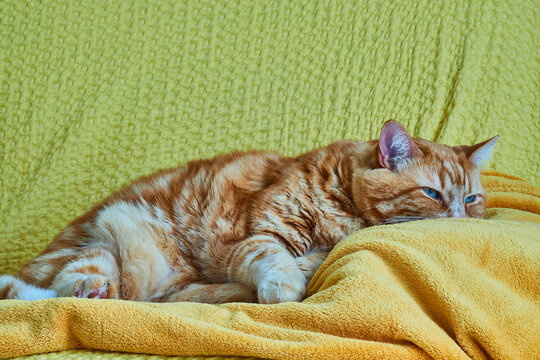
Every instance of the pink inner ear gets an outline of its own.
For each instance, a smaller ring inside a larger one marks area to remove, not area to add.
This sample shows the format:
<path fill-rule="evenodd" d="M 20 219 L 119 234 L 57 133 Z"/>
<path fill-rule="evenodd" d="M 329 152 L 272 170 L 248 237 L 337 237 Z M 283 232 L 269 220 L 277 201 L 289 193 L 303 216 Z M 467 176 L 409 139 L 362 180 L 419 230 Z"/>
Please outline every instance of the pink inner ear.
<path fill-rule="evenodd" d="M 378 153 L 379 157 L 379 161 L 380 165 L 388 169 L 391 169 L 391 166 L 389 162 L 388 163 L 389 158 L 390 148 L 392 141 L 390 138 L 390 147 L 388 143 L 388 135 L 387 137 L 388 132 L 384 131 L 386 127 L 382 130 L 379 141 L 379 149 Z"/>
<path fill-rule="evenodd" d="M 394 170 L 400 161 L 421 155 L 421 152 L 406 131 L 397 121 L 389 120 L 383 127 L 379 140 L 379 159 L 380 165 L 390 170 Z"/>

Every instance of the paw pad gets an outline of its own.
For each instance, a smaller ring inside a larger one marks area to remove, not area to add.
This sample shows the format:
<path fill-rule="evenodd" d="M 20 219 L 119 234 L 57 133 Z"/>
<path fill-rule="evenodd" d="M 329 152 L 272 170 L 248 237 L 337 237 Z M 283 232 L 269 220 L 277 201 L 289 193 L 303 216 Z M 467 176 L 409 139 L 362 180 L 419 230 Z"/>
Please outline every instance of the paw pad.
<path fill-rule="evenodd" d="M 110 281 L 106 281 L 101 277 L 96 278 L 88 278 L 81 281 L 77 288 L 75 292 L 75 297 L 81 298 L 102 299 L 112 298 L 116 296 L 116 291 L 114 285 L 112 285 Z"/>

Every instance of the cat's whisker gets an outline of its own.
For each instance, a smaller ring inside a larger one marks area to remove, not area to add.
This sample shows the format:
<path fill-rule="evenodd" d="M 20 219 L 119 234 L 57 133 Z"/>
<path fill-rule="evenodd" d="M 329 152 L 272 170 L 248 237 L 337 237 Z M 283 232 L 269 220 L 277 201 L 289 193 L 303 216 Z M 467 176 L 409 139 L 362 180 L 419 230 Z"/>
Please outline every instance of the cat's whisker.
<path fill-rule="evenodd" d="M 385 225 L 394 224 L 413 221 L 424 220 L 429 218 L 430 217 L 418 216 L 394 216 L 396 217 L 379 219 L 378 225 Z"/>

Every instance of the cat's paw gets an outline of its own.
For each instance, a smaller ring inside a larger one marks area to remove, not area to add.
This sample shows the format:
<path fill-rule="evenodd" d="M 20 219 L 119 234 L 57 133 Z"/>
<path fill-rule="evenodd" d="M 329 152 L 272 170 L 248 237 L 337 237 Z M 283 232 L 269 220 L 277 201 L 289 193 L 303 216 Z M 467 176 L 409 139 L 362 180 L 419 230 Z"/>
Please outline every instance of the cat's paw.
<path fill-rule="evenodd" d="M 100 275 L 84 275 L 74 280 L 71 284 L 67 284 L 63 287 L 61 292 L 62 296 L 72 296 L 80 298 L 105 299 L 117 298 L 117 292 L 116 285 L 111 281 L 105 277 Z"/>
<path fill-rule="evenodd" d="M 258 297 L 259 303 L 266 304 L 270 304 L 293 301 L 301 301 L 305 295 L 306 289 L 306 283 L 305 278 L 300 271 L 297 275 L 286 278 L 269 279 L 261 283 L 258 288 Z"/>
<path fill-rule="evenodd" d="M 315 273 L 322 264 L 327 257 L 329 252 L 321 251 L 315 251 L 302 256 L 295 259 L 297 264 L 299 268 L 302 272 L 307 282 L 309 282 Z"/>

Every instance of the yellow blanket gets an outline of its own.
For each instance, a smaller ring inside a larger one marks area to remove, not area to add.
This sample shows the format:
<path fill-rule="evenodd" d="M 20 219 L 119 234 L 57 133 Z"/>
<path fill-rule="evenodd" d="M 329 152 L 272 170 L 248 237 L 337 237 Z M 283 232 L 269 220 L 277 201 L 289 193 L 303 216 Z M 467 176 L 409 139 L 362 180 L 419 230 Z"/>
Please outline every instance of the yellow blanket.
<path fill-rule="evenodd" d="M 113 300 L 98 300 L 67 298 L 29 302 L 9 300 L 0 302 L 0 355 L 5 357 L 78 348 L 172 355 L 237 355 L 284 359 L 324 359 L 339 358 L 362 359 L 386 358 L 391 359 L 468 359 L 538 359 L 540 355 L 540 295 L 537 288 L 540 275 L 540 188 L 515 178 L 489 172 L 482 179 L 490 194 L 487 220 L 457 219 L 430 220 L 364 229 L 338 244 L 309 284 L 309 296 L 304 302 L 273 305 L 241 304 L 212 305 L 188 303 L 155 304 Z"/>

